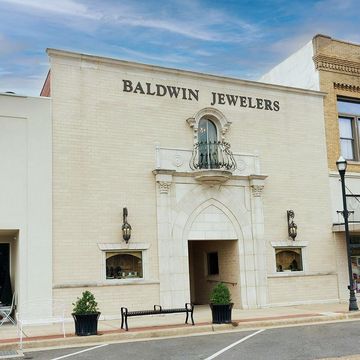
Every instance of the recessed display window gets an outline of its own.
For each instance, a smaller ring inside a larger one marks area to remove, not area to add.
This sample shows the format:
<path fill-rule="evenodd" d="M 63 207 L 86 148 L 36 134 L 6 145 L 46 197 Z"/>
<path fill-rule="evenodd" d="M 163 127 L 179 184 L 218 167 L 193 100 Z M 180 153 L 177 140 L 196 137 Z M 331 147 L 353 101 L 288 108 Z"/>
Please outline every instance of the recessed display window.
<path fill-rule="evenodd" d="M 276 262 L 276 271 L 279 272 L 303 271 L 302 250 L 301 248 L 275 248 Z"/>
<path fill-rule="evenodd" d="M 139 278 L 143 278 L 143 268 L 142 251 L 130 251 L 128 252 L 106 252 L 106 279 L 120 279 Z"/>

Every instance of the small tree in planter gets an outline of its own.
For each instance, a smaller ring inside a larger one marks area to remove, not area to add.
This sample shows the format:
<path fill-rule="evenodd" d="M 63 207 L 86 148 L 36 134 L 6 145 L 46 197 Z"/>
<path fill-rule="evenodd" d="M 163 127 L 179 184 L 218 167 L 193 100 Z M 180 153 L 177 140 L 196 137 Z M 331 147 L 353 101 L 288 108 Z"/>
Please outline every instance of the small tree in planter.
<path fill-rule="evenodd" d="M 98 319 L 100 315 L 94 295 L 89 291 L 83 291 L 81 298 L 78 297 L 76 303 L 73 303 L 74 306 L 72 315 L 74 319 L 75 323 L 75 331 L 76 335 L 80 336 L 97 335 L 97 331 Z"/>
<path fill-rule="evenodd" d="M 223 283 L 219 283 L 213 287 L 210 297 L 210 305 L 212 312 L 212 323 L 231 323 L 231 313 L 233 305 L 231 302 L 231 297 L 230 292 L 227 286 Z"/>

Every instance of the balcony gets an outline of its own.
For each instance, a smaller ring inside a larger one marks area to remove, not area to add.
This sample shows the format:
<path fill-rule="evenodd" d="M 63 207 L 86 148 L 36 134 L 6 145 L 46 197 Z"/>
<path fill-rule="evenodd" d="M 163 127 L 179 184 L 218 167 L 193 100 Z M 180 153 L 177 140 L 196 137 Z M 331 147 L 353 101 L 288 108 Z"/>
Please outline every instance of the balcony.
<path fill-rule="evenodd" d="M 192 170 L 196 171 L 195 176 L 196 180 L 212 185 L 222 183 L 228 180 L 237 167 L 236 162 L 230 148 L 230 144 L 226 142 L 215 141 L 211 142 L 201 142 L 195 143 L 189 165 Z"/>

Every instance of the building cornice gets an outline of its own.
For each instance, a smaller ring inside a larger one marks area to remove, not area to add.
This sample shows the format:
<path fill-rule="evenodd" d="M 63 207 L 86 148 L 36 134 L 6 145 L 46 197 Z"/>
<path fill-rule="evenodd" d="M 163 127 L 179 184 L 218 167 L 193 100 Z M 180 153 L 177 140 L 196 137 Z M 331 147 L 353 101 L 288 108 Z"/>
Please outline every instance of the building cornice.
<path fill-rule="evenodd" d="M 355 62 L 339 58 L 323 55 L 320 54 L 313 57 L 316 69 L 319 70 L 335 72 L 356 75 L 360 75 L 360 62 Z"/>

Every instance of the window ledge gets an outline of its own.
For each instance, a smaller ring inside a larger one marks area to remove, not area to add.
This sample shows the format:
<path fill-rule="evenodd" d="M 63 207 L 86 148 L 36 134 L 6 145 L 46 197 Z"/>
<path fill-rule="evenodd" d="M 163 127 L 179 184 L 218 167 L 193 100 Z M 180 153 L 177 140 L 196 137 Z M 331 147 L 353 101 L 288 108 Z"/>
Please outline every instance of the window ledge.
<path fill-rule="evenodd" d="M 318 276 L 325 276 L 336 275 L 336 273 L 332 272 L 315 272 L 297 271 L 293 271 L 291 272 L 280 272 L 267 275 L 267 278 L 278 278 L 291 277 Z"/>
<path fill-rule="evenodd" d="M 360 164 L 360 160 L 347 160 L 347 164 L 350 165 L 355 165 L 359 166 Z"/>
<path fill-rule="evenodd" d="M 124 250 L 146 250 L 150 248 L 150 243 L 131 243 L 131 242 L 127 244 L 125 243 L 98 243 L 98 246 L 100 250 L 105 251 Z"/>
<path fill-rule="evenodd" d="M 305 271 L 282 271 L 284 272 L 279 272 L 272 274 L 271 274 L 266 277 L 270 278 L 285 277 L 287 277 L 306 276 L 307 274 L 306 275 Z"/>
<path fill-rule="evenodd" d="M 161 282 L 157 281 L 151 281 L 142 279 L 138 278 L 140 279 L 111 279 L 105 280 L 97 285 L 100 286 L 109 286 L 128 285 L 141 285 L 158 284 Z"/>
<path fill-rule="evenodd" d="M 107 280 L 100 282 L 67 283 L 59 284 L 54 284 L 53 289 L 75 288 L 92 287 L 118 286 L 129 285 L 152 285 L 159 284 L 160 282 L 156 280 L 152 281 L 153 280 L 135 279 L 126 279 L 122 280 Z"/>
<path fill-rule="evenodd" d="M 287 240 L 283 241 L 272 241 L 271 243 L 272 247 L 277 248 L 281 247 L 294 248 L 304 247 L 308 246 L 309 241 L 302 241 L 294 240 L 296 241 L 290 240 Z"/>

